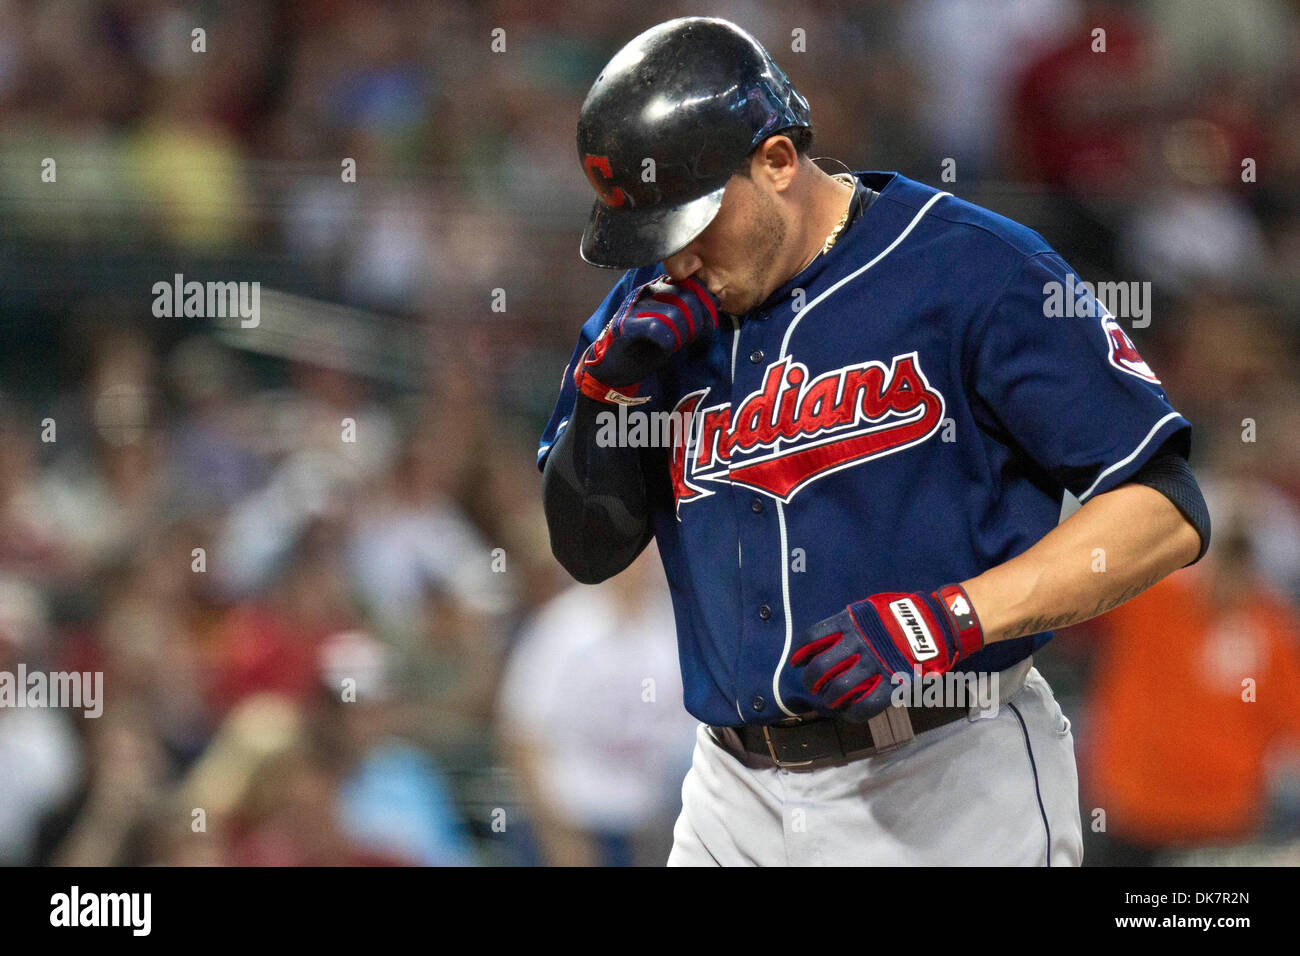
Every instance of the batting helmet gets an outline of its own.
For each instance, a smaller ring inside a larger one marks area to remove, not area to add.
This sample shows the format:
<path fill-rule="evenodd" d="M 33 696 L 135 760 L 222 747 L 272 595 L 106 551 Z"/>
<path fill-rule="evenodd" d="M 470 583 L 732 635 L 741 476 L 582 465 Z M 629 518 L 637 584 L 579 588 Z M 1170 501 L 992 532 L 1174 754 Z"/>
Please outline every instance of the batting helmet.
<path fill-rule="evenodd" d="M 656 263 L 688 245 L 717 215 L 726 183 L 749 153 L 767 137 L 784 128 L 809 126 L 809 105 L 766 51 L 749 33 L 721 18 L 688 17 L 665 22 L 639 35 L 619 51 L 596 79 L 582 106 L 577 129 L 577 145 L 583 168 L 599 197 L 582 237 L 580 253 L 584 260 L 598 266 L 626 268 Z"/>

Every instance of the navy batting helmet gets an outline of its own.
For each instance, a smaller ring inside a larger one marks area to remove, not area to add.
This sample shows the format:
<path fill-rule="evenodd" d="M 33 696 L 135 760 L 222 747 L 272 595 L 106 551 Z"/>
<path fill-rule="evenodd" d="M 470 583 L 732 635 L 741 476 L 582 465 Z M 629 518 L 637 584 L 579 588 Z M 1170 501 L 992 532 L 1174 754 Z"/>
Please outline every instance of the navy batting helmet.
<path fill-rule="evenodd" d="M 577 145 L 583 168 L 599 196 L 581 240 L 581 258 L 598 266 L 626 268 L 653 264 L 682 249 L 704 230 L 718 213 L 726 183 L 749 153 L 767 137 L 783 129 L 809 126 L 809 105 L 766 51 L 749 33 L 721 18 L 688 17 L 672 20 L 645 31 L 620 50 L 597 77 L 582 106 L 577 129 Z"/>

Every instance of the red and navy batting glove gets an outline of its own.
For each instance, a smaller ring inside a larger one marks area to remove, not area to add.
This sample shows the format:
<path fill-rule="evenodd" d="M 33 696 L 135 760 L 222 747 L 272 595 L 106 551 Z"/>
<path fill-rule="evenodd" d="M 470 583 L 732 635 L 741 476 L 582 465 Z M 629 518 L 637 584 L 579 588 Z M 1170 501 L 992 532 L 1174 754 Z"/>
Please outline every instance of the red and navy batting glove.
<path fill-rule="evenodd" d="M 911 681 L 918 666 L 922 674 L 942 674 L 983 647 L 984 641 L 980 624 L 964 590 L 954 583 L 931 593 L 882 593 L 848 605 L 845 610 L 812 626 L 801 636 L 789 659 L 792 667 L 803 669 L 803 687 L 819 699 L 822 712 L 853 722 L 864 722 L 886 710 L 895 684 L 890 675 L 901 674 Z"/>
<path fill-rule="evenodd" d="M 718 326 L 717 307 L 709 292 L 695 279 L 687 278 L 678 283 L 662 275 L 633 291 L 580 360 L 574 373 L 575 384 L 581 393 L 604 403 L 634 405 L 649 401 L 649 396 L 638 395 L 639 383 L 663 366 L 674 353 Z"/>

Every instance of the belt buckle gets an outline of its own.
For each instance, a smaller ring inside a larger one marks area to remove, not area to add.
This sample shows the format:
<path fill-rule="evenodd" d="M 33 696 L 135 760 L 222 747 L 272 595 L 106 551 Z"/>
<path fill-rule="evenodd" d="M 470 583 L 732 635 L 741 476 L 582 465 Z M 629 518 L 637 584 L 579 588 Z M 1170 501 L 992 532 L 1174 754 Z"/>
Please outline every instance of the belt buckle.
<path fill-rule="evenodd" d="M 774 745 L 772 739 L 769 725 L 765 724 L 761 726 L 764 741 L 767 747 L 769 755 L 776 766 L 780 768 L 797 767 L 803 767 L 811 765 L 815 761 L 812 759 L 797 761 L 790 761 L 784 760 L 778 756 Z"/>

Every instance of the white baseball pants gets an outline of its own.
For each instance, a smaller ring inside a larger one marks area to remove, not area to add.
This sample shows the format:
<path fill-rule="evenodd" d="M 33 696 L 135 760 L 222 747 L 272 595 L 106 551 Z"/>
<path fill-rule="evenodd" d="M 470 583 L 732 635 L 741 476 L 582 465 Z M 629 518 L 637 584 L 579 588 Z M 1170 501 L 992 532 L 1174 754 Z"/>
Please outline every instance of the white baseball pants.
<path fill-rule="evenodd" d="M 757 757 L 742 760 L 719 744 L 705 724 L 698 728 L 692 766 L 685 779 L 668 866 L 824 866 L 926 866 L 930 865 L 1077 866 L 1082 862 L 1082 840 L 1074 746 L 1070 725 L 1044 679 L 1028 659 L 1001 673 L 997 714 L 968 717 L 924 733 L 890 751 L 813 770 L 780 769 Z"/>

